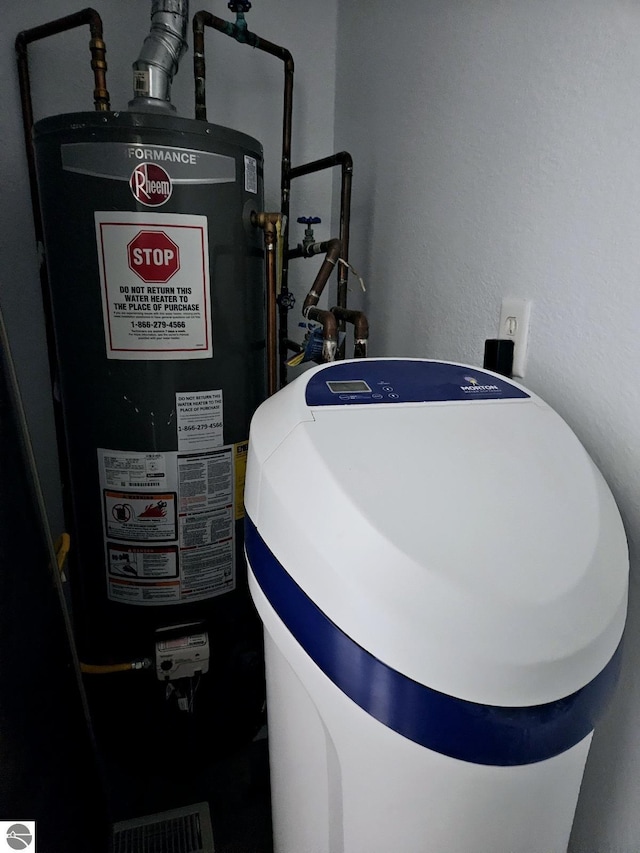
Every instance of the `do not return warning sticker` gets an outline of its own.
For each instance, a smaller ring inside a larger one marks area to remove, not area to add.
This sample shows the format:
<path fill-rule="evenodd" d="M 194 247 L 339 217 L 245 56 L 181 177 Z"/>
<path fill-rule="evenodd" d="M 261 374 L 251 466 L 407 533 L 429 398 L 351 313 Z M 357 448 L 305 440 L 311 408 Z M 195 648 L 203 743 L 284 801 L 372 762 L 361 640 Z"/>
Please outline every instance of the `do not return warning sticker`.
<path fill-rule="evenodd" d="M 212 356 L 211 319 L 207 217 L 194 215 L 101 211 L 95 213 L 96 233 L 107 357 L 111 359 L 136 360 L 208 358 Z"/>

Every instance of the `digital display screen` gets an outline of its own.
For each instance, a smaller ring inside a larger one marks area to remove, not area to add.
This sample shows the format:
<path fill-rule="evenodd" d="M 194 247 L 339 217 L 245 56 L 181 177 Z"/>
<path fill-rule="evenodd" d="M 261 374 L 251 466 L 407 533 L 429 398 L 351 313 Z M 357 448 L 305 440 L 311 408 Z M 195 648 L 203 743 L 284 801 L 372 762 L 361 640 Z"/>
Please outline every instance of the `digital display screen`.
<path fill-rule="evenodd" d="M 355 380 L 353 381 L 327 381 L 327 385 L 332 393 L 360 393 L 371 392 L 371 389 L 365 381 L 359 380 Z"/>

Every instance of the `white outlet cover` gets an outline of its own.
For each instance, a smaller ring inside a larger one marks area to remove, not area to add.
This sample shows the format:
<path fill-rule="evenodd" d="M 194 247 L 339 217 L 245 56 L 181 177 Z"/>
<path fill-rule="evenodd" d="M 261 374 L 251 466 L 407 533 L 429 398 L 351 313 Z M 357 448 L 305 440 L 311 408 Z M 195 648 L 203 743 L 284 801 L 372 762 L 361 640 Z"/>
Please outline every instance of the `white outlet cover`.
<path fill-rule="evenodd" d="M 502 301 L 498 334 L 498 339 L 510 340 L 514 341 L 514 350 L 512 376 L 524 379 L 527 354 L 531 309 L 531 300 L 515 297 L 505 297 Z"/>

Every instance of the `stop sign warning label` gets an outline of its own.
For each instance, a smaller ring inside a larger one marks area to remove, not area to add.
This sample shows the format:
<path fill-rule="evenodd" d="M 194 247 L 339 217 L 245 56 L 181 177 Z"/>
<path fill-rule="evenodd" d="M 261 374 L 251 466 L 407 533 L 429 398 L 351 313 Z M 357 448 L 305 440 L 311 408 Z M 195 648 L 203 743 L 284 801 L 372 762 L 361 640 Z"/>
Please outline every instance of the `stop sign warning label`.
<path fill-rule="evenodd" d="M 179 248 L 164 231 L 153 231 L 141 230 L 127 246 L 127 251 L 129 267 L 142 281 L 149 283 L 167 283 L 179 269 Z"/>
<path fill-rule="evenodd" d="M 100 211 L 95 213 L 96 231 L 107 357 L 113 359 L 187 359 L 212 357 L 207 217 L 191 215 Z"/>

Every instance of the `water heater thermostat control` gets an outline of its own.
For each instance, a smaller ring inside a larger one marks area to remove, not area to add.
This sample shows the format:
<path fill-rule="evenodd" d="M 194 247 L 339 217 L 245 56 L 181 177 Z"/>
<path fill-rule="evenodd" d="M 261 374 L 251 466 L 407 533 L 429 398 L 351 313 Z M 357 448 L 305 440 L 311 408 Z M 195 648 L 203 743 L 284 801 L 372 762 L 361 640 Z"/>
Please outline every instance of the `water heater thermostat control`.
<path fill-rule="evenodd" d="M 158 679 L 164 681 L 171 681 L 181 678 L 189 678 L 199 674 L 205 674 L 209 668 L 210 647 L 207 632 L 201 632 L 176 636 L 174 630 L 170 628 L 170 635 L 162 639 L 157 639 L 163 635 L 162 631 L 156 632 L 156 671 Z"/>

